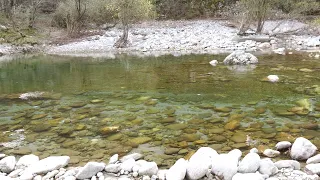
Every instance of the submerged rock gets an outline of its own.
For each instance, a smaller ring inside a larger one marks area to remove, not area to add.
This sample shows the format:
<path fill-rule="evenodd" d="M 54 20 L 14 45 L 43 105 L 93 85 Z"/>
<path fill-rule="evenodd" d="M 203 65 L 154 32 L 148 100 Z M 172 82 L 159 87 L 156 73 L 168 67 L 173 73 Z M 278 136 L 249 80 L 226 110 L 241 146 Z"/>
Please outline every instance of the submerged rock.
<path fill-rule="evenodd" d="M 278 82 L 279 81 L 279 77 L 276 75 L 271 75 L 267 76 L 267 78 L 269 82 Z"/>
<path fill-rule="evenodd" d="M 253 55 L 249 53 L 247 53 L 243 51 L 235 51 L 226 57 L 223 62 L 227 65 L 239 65 L 254 64 L 258 63 L 258 58 Z"/>

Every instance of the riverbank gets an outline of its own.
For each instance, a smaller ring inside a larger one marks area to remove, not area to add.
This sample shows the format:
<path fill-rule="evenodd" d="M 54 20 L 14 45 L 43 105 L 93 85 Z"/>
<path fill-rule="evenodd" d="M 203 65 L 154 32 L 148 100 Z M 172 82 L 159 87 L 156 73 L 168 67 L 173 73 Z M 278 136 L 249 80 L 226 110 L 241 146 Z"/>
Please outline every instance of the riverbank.
<path fill-rule="evenodd" d="M 113 155 L 108 162 L 88 162 L 84 167 L 67 167 L 70 160 L 70 156 L 52 156 L 39 160 L 39 157 L 32 154 L 23 156 L 18 160 L 13 156 L 0 155 L 0 179 L 5 180 L 47 180 L 51 179 L 64 180 L 89 179 L 94 180 L 120 180 L 132 180 L 136 179 L 149 180 L 176 180 L 191 179 L 216 180 L 220 179 L 229 180 L 242 180 L 246 179 L 255 180 L 285 180 L 289 179 L 302 180 L 318 180 L 320 171 L 320 155 L 315 155 L 318 149 L 313 143 L 302 137 L 298 137 L 293 144 L 287 141 L 283 141 L 276 144 L 275 150 L 270 149 L 260 150 L 256 148 L 251 149 L 250 152 L 242 152 L 238 149 L 234 149 L 227 153 L 221 154 L 209 147 L 202 147 L 195 152 L 190 151 L 185 157 L 178 160 L 168 169 L 160 169 L 155 161 L 149 162 L 143 159 L 143 154 L 137 153 L 133 153 L 120 158 L 117 154 Z M 280 160 L 276 158 L 282 153 L 289 154 L 292 160 Z M 302 164 L 301 162 L 307 162 L 303 171 Z M 250 145 L 250 139 L 247 140 Z"/>
<path fill-rule="evenodd" d="M 66 42 L 66 44 L 46 44 L 35 46 L 28 46 L 16 47 L 8 44 L 0 45 L 0 53 L 4 55 L 9 54 L 35 52 L 42 52 L 46 54 L 59 55 L 84 56 L 94 56 L 113 57 L 118 54 L 126 53 L 125 54 L 141 56 L 158 56 L 167 54 L 171 54 L 176 56 L 187 54 L 214 54 L 229 53 L 238 50 L 244 50 L 258 54 L 273 53 L 278 53 L 282 54 L 294 52 L 313 52 L 314 55 L 319 54 L 320 48 L 320 35 L 319 37 L 320 28 L 311 26 L 297 21 L 267 21 L 262 35 L 238 36 L 237 34 L 238 30 L 236 26 L 229 21 L 221 20 L 194 20 L 190 21 L 155 21 L 142 23 L 133 25 L 129 33 L 129 44 L 127 48 L 118 49 L 113 46 L 116 40 L 120 38 L 122 32 L 121 28 L 117 27 L 108 30 L 100 35 L 96 35 L 74 40 L 73 42 Z"/>
<path fill-rule="evenodd" d="M 127 48 L 119 49 L 113 47 L 116 40 L 121 37 L 122 31 L 120 28 L 113 28 L 101 35 L 92 36 L 82 40 L 62 45 L 53 45 L 46 48 L 45 53 L 50 54 L 80 56 L 112 56 L 123 53 L 134 55 L 151 56 L 158 56 L 168 54 L 176 55 L 193 54 L 214 54 L 229 53 L 235 50 L 244 50 L 257 53 L 286 53 L 286 51 L 311 51 L 320 52 L 320 37 L 317 33 L 318 29 L 297 21 L 268 21 L 265 25 L 264 35 L 254 35 L 241 37 L 237 35 L 238 29 L 230 21 L 216 20 L 195 20 L 193 21 L 167 21 L 147 22 L 133 25 L 129 33 L 129 44 Z"/>

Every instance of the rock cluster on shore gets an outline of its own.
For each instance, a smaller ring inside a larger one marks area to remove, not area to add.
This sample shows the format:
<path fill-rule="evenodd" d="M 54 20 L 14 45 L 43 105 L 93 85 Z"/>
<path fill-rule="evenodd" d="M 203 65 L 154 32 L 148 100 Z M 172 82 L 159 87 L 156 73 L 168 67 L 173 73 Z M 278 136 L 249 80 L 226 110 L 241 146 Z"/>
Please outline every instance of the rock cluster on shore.
<path fill-rule="evenodd" d="M 15 156 L 7 156 L 3 154 L 0 155 L 0 180 L 51 180 L 55 179 L 60 180 L 83 180 L 87 179 L 96 180 L 111 180 L 115 179 L 128 180 L 132 179 L 153 180 L 181 180 L 186 179 L 195 180 L 200 179 L 215 180 L 219 179 L 228 180 L 283 180 L 287 179 L 302 180 L 315 180 L 319 179 L 320 169 L 320 154 L 316 155 L 317 147 L 313 145 L 310 141 L 302 137 L 298 137 L 291 147 L 291 142 L 286 141 L 280 142 L 276 145 L 276 150 L 266 150 L 262 153 L 267 158 L 261 158 L 257 149 L 254 148 L 241 159 L 243 154 L 238 148 L 224 154 L 219 154 L 213 149 L 209 147 L 203 147 L 199 149 L 187 160 L 180 158 L 170 169 L 159 169 L 156 163 L 143 160 L 143 155 L 138 153 L 130 154 L 119 159 L 117 154 L 113 155 L 107 164 L 103 162 L 89 162 L 83 167 L 67 167 L 70 157 L 66 156 L 51 156 L 39 161 L 39 157 L 31 154 L 22 156 L 17 162 Z M 274 162 L 270 159 L 278 155 L 282 152 L 288 151 L 291 148 L 290 155 L 293 160 L 278 160 Z M 306 161 L 306 165 L 304 171 L 301 170 L 301 165 L 297 160 Z"/>
<path fill-rule="evenodd" d="M 317 52 L 320 45 L 319 36 L 307 35 L 304 29 L 308 29 L 308 25 L 295 21 L 289 21 L 281 24 L 276 30 L 272 31 L 279 22 L 273 21 L 267 21 L 265 25 L 264 35 L 255 35 L 242 37 L 237 35 L 238 29 L 227 25 L 231 23 L 227 21 L 209 20 L 198 20 L 196 21 L 173 21 L 149 22 L 134 25 L 129 33 L 129 44 L 127 48 L 117 49 L 113 47 L 114 43 L 122 34 L 122 30 L 118 28 L 109 29 L 104 35 L 93 36 L 81 41 L 62 45 L 54 45 L 48 48 L 46 53 L 51 54 L 57 54 L 83 56 L 107 56 L 114 57 L 114 55 L 121 53 L 143 56 L 157 56 L 167 54 L 179 55 L 186 54 L 208 54 L 229 53 L 238 50 L 242 50 L 252 52 L 268 53 L 272 52 L 280 54 L 285 54 L 289 51 L 314 50 Z M 287 32 L 300 32 L 299 35 L 293 35 L 281 36 Z M 275 36 L 276 32 L 280 35 Z"/>

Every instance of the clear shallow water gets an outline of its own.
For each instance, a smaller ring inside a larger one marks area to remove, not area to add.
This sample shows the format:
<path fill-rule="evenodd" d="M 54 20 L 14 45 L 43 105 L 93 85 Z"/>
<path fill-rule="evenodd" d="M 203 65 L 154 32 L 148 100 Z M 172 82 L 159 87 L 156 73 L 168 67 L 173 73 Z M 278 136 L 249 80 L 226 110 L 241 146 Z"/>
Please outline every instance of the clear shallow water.
<path fill-rule="evenodd" d="M 64 154 L 72 156 L 72 163 L 77 164 L 92 160 L 105 160 L 114 153 L 126 154 L 131 151 L 142 151 L 150 160 L 154 160 L 165 167 L 200 146 L 211 146 L 221 152 L 234 148 L 246 150 L 254 146 L 259 148 L 272 147 L 279 140 L 290 140 L 298 136 L 308 136 L 320 145 L 318 129 L 320 103 L 319 99 L 320 73 L 320 61 L 299 55 L 283 56 L 261 56 L 259 65 L 247 67 L 230 67 L 220 64 L 213 68 L 208 62 L 213 59 L 223 60 L 225 56 L 219 56 L 185 56 L 179 57 L 165 56 L 154 58 L 142 58 L 122 56 L 116 59 L 40 56 L 21 58 L 7 62 L 0 62 L 0 129 L 5 132 L 0 137 L 3 152 L 17 154 L 33 153 L 43 157 L 53 154 Z M 276 83 L 265 82 L 263 78 L 273 73 L 280 77 L 280 82 Z M 18 96 L 28 92 L 38 92 L 39 97 L 23 100 Z M 253 139 L 251 144 L 246 143 L 247 135 Z M 303 105 L 295 103 L 303 99 Z"/>

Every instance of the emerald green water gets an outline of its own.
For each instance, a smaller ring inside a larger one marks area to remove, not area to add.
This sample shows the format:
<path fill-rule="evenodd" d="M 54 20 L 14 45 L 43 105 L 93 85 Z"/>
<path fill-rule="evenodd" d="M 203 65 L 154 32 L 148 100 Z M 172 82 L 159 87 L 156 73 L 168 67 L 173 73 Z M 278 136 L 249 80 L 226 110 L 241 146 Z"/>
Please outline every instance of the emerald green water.
<path fill-rule="evenodd" d="M 165 167 L 200 146 L 210 146 L 222 153 L 236 147 L 245 150 L 255 147 L 272 147 L 278 140 L 291 140 L 299 136 L 307 136 L 320 145 L 318 126 L 320 115 L 320 61 L 301 55 L 285 55 L 259 56 L 259 65 L 234 67 L 221 64 L 213 68 L 209 63 L 212 59 L 223 60 L 226 55 L 192 55 L 179 57 L 167 56 L 142 58 L 122 56 L 115 59 L 44 56 L 23 57 L 0 63 L 0 128 L 4 133 L 0 134 L 1 152 L 20 155 L 32 152 L 43 157 L 63 154 L 72 156 L 72 164 L 80 164 L 90 160 L 106 160 L 115 153 L 122 155 L 132 151 L 140 151 L 146 155 L 146 159 L 154 160 Z M 19 97 L 22 93 L 37 92 L 40 97 L 25 100 Z M 279 75 L 280 79 L 277 83 L 266 82 L 265 78 L 271 74 Z M 249 147 L 246 143 L 246 134 L 255 141 Z M 303 104 L 296 104 L 300 100 L 304 100 Z"/>

